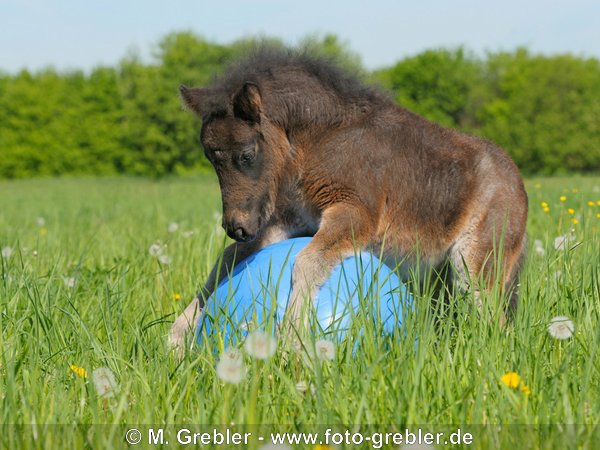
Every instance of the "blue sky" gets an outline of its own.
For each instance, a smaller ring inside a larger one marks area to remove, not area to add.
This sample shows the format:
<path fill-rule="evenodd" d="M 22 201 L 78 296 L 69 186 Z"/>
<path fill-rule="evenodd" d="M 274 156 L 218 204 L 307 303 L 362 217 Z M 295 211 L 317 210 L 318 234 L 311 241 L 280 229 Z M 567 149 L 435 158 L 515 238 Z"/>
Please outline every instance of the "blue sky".
<path fill-rule="evenodd" d="M 14 72 L 22 68 L 37 69 L 50 65 L 60 69 L 89 69 L 100 64 L 116 64 L 130 49 L 135 49 L 148 61 L 154 45 L 167 33 L 179 30 L 191 30 L 217 42 L 227 43 L 244 36 L 260 34 L 279 37 L 292 45 L 308 34 L 334 32 L 362 57 L 363 62 L 369 69 L 392 64 L 400 58 L 417 53 L 427 48 L 463 46 L 479 53 L 489 50 L 511 50 L 519 46 L 526 46 L 536 52 L 551 53 L 567 52 L 600 58 L 600 0 L 594 0 L 395 0 L 298 0 L 294 1 L 276 0 L 94 0 L 0 0 L 0 70 Z"/>

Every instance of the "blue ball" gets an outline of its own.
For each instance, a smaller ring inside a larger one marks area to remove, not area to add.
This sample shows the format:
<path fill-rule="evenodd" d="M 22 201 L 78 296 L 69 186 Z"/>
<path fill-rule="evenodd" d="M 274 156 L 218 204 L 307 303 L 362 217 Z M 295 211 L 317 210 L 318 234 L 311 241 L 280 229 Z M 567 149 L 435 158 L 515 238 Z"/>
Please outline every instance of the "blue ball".
<path fill-rule="evenodd" d="M 216 332 L 220 334 L 224 349 L 243 340 L 249 330 L 258 329 L 272 333 L 282 319 L 290 296 L 293 265 L 297 255 L 313 238 L 295 238 L 273 244 L 262 249 L 239 263 L 232 272 L 222 281 L 206 303 L 200 318 L 196 342 L 200 344 Z M 361 252 L 354 256 L 346 259 L 334 268 L 327 280 L 321 287 L 314 302 L 314 316 L 310 322 L 317 333 L 329 339 L 339 341 L 343 339 L 355 315 L 367 313 L 380 329 L 388 333 L 401 326 L 403 307 L 411 305 L 411 297 L 395 273 L 375 256 L 367 252 Z"/>

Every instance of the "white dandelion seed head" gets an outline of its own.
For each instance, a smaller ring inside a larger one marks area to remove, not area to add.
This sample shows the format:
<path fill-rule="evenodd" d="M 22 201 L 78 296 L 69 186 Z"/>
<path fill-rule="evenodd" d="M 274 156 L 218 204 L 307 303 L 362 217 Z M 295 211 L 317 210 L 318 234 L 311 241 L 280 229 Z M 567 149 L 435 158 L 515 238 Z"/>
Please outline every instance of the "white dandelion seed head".
<path fill-rule="evenodd" d="M 76 283 L 76 279 L 73 277 L 63 277 L 63 280 L 66 287 L 70 289 L 74 288 Z"/>
<path fill-rule="evenodd" d="M 92 372 L 92 377 L 93 383 L 98 393 L 101 398 L 110 398 L 115 396 L 119 391 L 119 387 L 117 383 L 113 372 L 109 368 L 104 367 L 96 369 Z"/>
<path fill-rule="evenodd" d="M 551 319 L 548 329 L 549 334 L 554 338 L 560 340 L 564 340 L 569 338 L 573 335 L 574 329 L 574 325 L 572 321 L 567 317 L 563 316 L 558 316 Z"/>
<path fill-rule="evenodd" d="M 237 384 L 241 382 L 244 378 L 246 374 L 246 369 L 244 364 L 243 359 L 221 358 L 217 364 L 216 369 L 216 373 L 218 378 L 228 383 Z"/>
<path fill-rule="evenodd" d="M 159 243 L 153 243 L 149 248 L 149 254 L 152 256 L 158 256 L 162 254 L 163 250 L 163 246 Z"/>
<path fill-rule="evenodd" d="M 576 230 L 572 229 L 570 234 L 559 236 L 554 239 L 554 246 L 556 250 L 564 250 L 568 248 L 568 246 L 569 242 L 574 241 L 577 239 L 573 233 Z"/>
<path fill-rule="evenodd" d="M 238 349 L 234 347 L 227 347 L 229 348 L 225 349 L 221 356 L 221 359 L 227 359 L 233 361 L 243 361 L 243 353 Z"/>
<path fill-rule="evenodd" d="M 323 339 L 316 341 L 315 345 L 315 349 L 317 358 L 323 361 L 330 361 L 335 359 L 335 346 L 333 342 Z"/>
<path fill-rule="evenodd" d="M 194 235 L 196 233 L 192 230 L 189 230 L 182 233 L 182 236 L 187 239 Z"/>
<path fill-rule="evenodd" d="M 46 222 L 44 217 L 40 216 L 36 218 L 36 222 L 39 227 L 41 227 L 45 226 Z"/>
<path fill-rule="evenodd" d="M 36 250 L 35 249 L 32 253 L 33 256 L 36 257 L 38 256 L 38 251 Z"/>
<path fill-rule="evenodd" d="M 168 232 L 171 233 L 175 233 L 179 228 L 179 224 L 175 222 L 171 222 L 168 226 Z"/>
<path fill-rule="evenodd" d="M 258 330 L 248 334 L 244 344 L 244 348 L 249 355 L 259 359 L 267 359 L 271 357 L 275 354 L 277 347 L 277 342 L 274 337 L 262 331 Z"/>
<path fill-rule="evenodd" d="M 172 260 L 173 259 L 169 256 L 165 254 L 163 254 L 158 257 L 158 258 L 161 264 L 166 265 L 167 265 L 171 264 Z"/>
<path fill-rule="evenodd" d="M 567 236 L 563 235 L 564 236 L 559 236 L 554 239 L 554 248 L 557 250 L 564 250 L 568 241 L 568 240 Z"/>
<path fill-rule="evenodd" d="M 4 258 L 7 259 L 11 257 L 13 253 L 13 248 L 9 246 L 6 246 L 1 249 L 1 253 Z"/>
<path fill-rule="evenodd" d="M 545 251 L 544 246 L 541 240 L 537 240 L 537 238 L 534 242 L 534 249 L 537 255 L 542 257 L 545 255 Z"/>

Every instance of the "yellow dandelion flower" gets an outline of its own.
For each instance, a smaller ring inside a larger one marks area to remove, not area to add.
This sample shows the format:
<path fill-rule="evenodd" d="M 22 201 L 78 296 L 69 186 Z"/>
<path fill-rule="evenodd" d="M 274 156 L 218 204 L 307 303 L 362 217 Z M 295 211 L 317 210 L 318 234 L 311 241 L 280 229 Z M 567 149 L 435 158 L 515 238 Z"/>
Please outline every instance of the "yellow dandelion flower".
<path fill-rule="evenodd" d="M 564 196 L 560 196 L 559 199 L 562 203 L 563 202 L 567 200 L 567 197 L 563 195 Z"/>
<path fill-rule="evenodd" d="M 596 217 L 600 219 L 600 213 L 599 213 L 595 215 L 597 216 Z"/>
<path fill-rule="evenodd" d="M 181 299 L 181 295 L 179 293 L 175 293 L 177 294 L 174 294 L 174 300 L 178 301 L 179 300 Z"/>
<path fill-rule="evenodd" d="M 332 448 L 330 446 L 322 444 L 317 444 L 316 446 L 315 444 L 314 450 L 332 450 Z"/>
<path fill-rule="evenodd" d="M 547 202 L 543 201 L 541 203 L 542 208 L 548 208 L 549 206 Z"/>
<path fill-rule="evenodd" d="M 521 380 L 520 376 L 515 372 L 509 372 L 504 374 L 501 378 L 501 380 L 504 384 L 510 388 L 514 389 L 518 388 L 519 385 Z"/>
<path fill-rule="evenodd" d="M 87 372 L 85 368 L 74 365 L 70 365 L 69 367 L 74 374 L 75 374 L 81 378 L 87 378 Z"/>
<path fill-rule="evenodd" d="M 39 230 L 40 237 L 41 236 L 45 236 L 49 233 L 48 232 L 47 228 L 43 227 L 42 226 Z"/>
<path fill-rule="evenodd" d="M 579 224 L 579 220 L 577 218 L 573 218 L 572 221 L 573 224 L 575 225 Z"/>
<path fill-rule="evenodd" d="M 600 205 L 600 200 L 599 200 L 596 202 L 599 207 Z"/>
<path fill-rule="evenodd" d="M 596 205 L 595 204 L 594 201 L 589 201 L 587 202 L 588 206 L 592 207 Z"/>
<path fill-rule="evenodd" d="M 572 208 L 568 208 L 567 211 L 570 215 L 573 215 L 575 212 L 576 211 Z"/>
<path fill-rule="evenodd" d="M 546 213 L 550 212 L 550 208 L 549 207 L 545 207 L 544 209 L 543 207 L 543 211 Z"/>
<path fill-rule="evenodd" d="M 524 395 L 529 396 L 531 395 L 531 389 L 526 385 L 521 383 L 520 390 Z"/>

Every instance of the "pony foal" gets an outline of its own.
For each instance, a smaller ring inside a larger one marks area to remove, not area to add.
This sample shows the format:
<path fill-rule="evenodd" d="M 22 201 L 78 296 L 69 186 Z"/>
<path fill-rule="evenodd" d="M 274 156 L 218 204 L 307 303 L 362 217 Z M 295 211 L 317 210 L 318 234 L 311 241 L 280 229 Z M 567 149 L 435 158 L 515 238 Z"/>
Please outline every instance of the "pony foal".
<path fill-rule="evenodd" d="M 285 313 L 286 332 L 301 330 L 306 299 L 313 297 L 339 259 L 352 255 L 357 247 L 409 264 L 419 262 L 435 269 L 449 262 L 452 280 L 463 289 L 478 289 L 473 280 L 482 279 L 489 288 L 496 279 L 514 307 L 516 300 L 516 283 L 525 245 L 525 226 L 527 215 L 527 196 L 517 167 L 504 151 L 492 143 L 435 124 L 398 106 L 386 94 L 361 82 L 323 60 L 304 55 L 263 49 L 241 62 L 205 88 L 179 88 L 184 104 L 202 119 L 201 140 L 206 156 L 216 170 L 221 189 L 224 229 L 235 242 L 225 249 L 222 260 L 215 265 L 201 292 L 174 323 L 169 337 L 170 345 L 182 349 L 187 331 L 194 327 L 205 298 L 238 261 L 274 242 L 297 236 L 314 236 L 310 244 L 298 254 L 292 273 L 293 291 Z"/>

